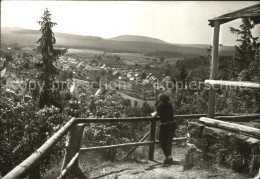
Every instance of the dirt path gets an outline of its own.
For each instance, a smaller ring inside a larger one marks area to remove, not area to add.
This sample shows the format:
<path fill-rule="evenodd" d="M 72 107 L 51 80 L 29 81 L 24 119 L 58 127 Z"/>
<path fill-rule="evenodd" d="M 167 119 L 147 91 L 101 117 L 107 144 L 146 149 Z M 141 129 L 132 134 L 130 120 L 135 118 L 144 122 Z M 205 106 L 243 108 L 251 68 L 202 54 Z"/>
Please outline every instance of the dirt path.
<path fill-rule="evenodd" d="M 205 168 L 198 168 L 194 167 L 192 170 L 183 171 L 183 167 L 181 164 L 181 162 L 184 158 L 185 149 L 181 148 L 175 148 L 173 157 L 175 161 L 179 161 L 179 164 L 168 167 L 163 167 L 161 164 L 164 158 L 159 148 L 157 148 L 155 152 L 155 161 L 142 160 L 138 162 L 126 162 L 104 163 L 104 165 L 100 166 L 89 172 L 90 178 L 94 179 L 98 178 L 107 179 L 163 179 L 168 178 L 175 179 L 189 179 L 193 178 L 202 179 L 211 179 L 209 178 L 220 179 L 224 178 L 231 179 L 241 179 L 246 177 L 242 175 L 235 173 L 230 169 L 223 168 L 218 166 L 208 166 Z"/>
<path fill-rule="evenodd" d="M 122 96 L 122 97 L 126 99 L 130 99 L 132 107 L 133 105 L 134 107 L 134 102 L 137 101 L 138 105 L 141 105 L 142 106 L 145 101 L 141 99 L 130 96 L 120 91 L 118 91 L 116 92 Z M 150 106 L 154 106 L 155 102 L 154 100 L 148 100 L 146 101 Z"/>

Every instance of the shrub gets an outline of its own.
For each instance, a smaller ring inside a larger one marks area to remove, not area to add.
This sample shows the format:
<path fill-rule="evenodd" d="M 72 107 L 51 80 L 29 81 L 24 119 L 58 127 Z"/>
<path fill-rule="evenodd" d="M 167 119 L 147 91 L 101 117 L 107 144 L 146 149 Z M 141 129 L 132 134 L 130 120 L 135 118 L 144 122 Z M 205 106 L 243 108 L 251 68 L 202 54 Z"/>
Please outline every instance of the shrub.
<path fill-rule="evenodd" d="M 51 136 L 65 123 L 68 118 L 66 115 L 59 113 L 59 109 L 53 106 L 49 107 L 45 107 L 39 111 L 35 106 L 34 101 L 30 100 L 25 102 L 21 93 L 10 90 L 1 91 L 0 112 L 1 110 L 0 118 L 1 116 L 0 125 L 0 139 L 1 143 L 0 148 L 0 163 L 1 173 L 4 175 L 13 168 L 29 156 L 47 140 Z M 52 150 L 52 154 L 45 159 L 42 168 L 42 172 L 45 168 L 45 167 L 51 160 L 55 156 L 60 156 L 63 148 L 64 143 L 58 143 Z"/>

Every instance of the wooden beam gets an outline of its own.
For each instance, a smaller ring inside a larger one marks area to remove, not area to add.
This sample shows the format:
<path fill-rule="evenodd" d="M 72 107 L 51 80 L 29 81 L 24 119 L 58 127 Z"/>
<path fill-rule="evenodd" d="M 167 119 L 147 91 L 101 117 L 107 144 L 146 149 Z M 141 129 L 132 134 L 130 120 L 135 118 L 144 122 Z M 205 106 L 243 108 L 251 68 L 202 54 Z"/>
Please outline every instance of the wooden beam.
<path fill-rule="evenodd" d="M 61 179 L 65 177 L 71 169 L 73 165 L 77 162 L 79 155 L 79 153 L 76 153 L 75 155 L 70 161 L 67 165 L 62 171 L 60 175 L 57 179 Z"/>
<path fill-rule="evenodd" d="M 66 123 L 63 127 L 50 138 L 37 150 L 30 156 L 17 166 L 11 171 L 6 175 L 3 178 L 3 179 L 18 178 L 22 175 L 23 175 L 29 172 L 41 162 L 44 156 L 46 156 L 47 153 L 49 149 L 50 149 L 59 141 L 61 137 L 63 137 L 70 128 L 74 123 L 76 120 L 76 118 L 72 118 L 71 120 Z"/>
<path fill-rule="evenodd" d="M 211 64 L 210 78 L 211 80 L 215 80 L 217 79 L 218 71 L 218 62 L 219 44 L 219 40 L 220 22 L 218 21 L 214 21 L 214 26 L 213 43 L 212 55 Z M 211 85 L 209 92 L 208 110 L 208 117 L 214 117 L 215 109 L 215 92 L 212 86 Z"/>
<path fill-rule="evenodd" d="M 152 144 L 156 145 L 154 144 L 159 144 L 159 141 L 157 140 L 155 141 L 139 142 L 131 143 L 127 143 L 114 145 L 102 146 L 95 147 L 83 148 L 80 149 L 81 152 L 91 151 L 102 150 L 110 149 L 115 148 L 120 148 L 134 146 L 143 146 Z M 174 142 L 185 141 L 188 139 L 185 137 L 181 137 L 183 138 L 175 138 L 171 141 Z"/>
<path fill-rule="evenodd" d="M 256 25 L 258 21 L 259 23 L 259 13 L 260 3 L 241 9 L 225 14 L 222 15 L 208 20 L 210 23 L 209 25 L 213 27 L 214 27 L 214 23 L 217 19 L 218 22 L 219 20 L 221 24 L 234 20 L 239 18 L 243 18 L 247 17 L 254 18 L 258 19 L 256 23 Z"/>
<path fill-rule="evenodd" d="M 135 151 L 135 149 L 139 146 L 137 146 L 135 147 L 128 152 L 124 157 L 124 159 L 125 159 Z M 142 142 L 148 138 L 150 134 L 150 132 L 147 132 L 145 136 L 141 139 L 140 140 L 139 142 Z"/>
<path fill-rule="evenodd" d="M 147 117 L 131 117 L 127 118 L 77 118 L 76 123 L 104 123 L 109 122 L 107 123 L 114 122 L 137 122 L 146 121 L 159 120 L 159 118 Z"/>
<path fill-rule="evenodd" d="M 253 82 L 249 82 L 235 81 L 230 81 L 214 80 L 205 80 L 205 82 L 204 82 L 206 85 L 219 86 L 233 87 L 248 88 L 253 88 L 260 89 L 260 83 Z"/>
<path fill-rule="evenodd" d="M 230 130 L 230 131 L 239 133 L 246 134 L 259 139 L 260 137 L 260 129 L 252 127 L 250 127 L 243 125 L 227 122 L 214 119 L 203 117 L 199 119 L 199 123 L 200 122 L 208 126 L 216 127 L 218 128 Z"/>

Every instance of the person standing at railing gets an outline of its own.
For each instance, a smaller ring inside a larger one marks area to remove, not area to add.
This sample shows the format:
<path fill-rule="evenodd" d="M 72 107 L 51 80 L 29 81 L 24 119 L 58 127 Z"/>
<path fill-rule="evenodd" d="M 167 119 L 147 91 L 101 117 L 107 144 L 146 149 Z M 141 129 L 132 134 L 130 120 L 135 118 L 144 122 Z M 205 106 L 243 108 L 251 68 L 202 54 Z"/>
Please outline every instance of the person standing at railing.
<path fill-rule="evenodd" d="M 167 165 L 171 165 L 175 163 L 174 162 L 171 155 L 172 151 L 172 141 L 175 131 L 176 127 L 176 123 L 173 117 L 173 107 L 167 94 L 160 94 L 158 98 L 158 100 L 155 104 L 155 112 L 151 115 L 155 117 L 158 116 L 159 116 L 161 121 L 159 135 L 159 141 L 163 152 L 165 156 L 165 160 L 164 160 L 163 164 Z"/>

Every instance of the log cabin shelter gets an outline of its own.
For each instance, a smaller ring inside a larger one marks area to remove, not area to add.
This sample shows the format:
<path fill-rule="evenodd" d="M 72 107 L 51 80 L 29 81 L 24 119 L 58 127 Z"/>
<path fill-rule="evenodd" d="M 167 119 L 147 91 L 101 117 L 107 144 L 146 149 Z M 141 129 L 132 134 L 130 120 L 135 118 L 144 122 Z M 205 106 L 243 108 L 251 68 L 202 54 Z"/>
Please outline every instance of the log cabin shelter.
<path fill-rule="evenodd" d="M 209 97 L 208 106 L 208 117 L 213 118 L 215 113 L 215 91 L 212 86 L 222 86 L 220 85 L 228 86 L 232 86 L 245 87 L 255 89 L 260 89 L 260 83 L 255 82 L 227 81 L 217 80 L 218 69 L 218 65 L 219 43 L 219 36 L 220 26 L 225 23 L 241 18 L 248 18 L 254 22 L 255 24 L 259 24 L 260 22 L 260 3 L 238 10 L 207 20 L 209 21 L 209 25 L 214 28 L 213 37 L 213 45 L 211 63 L 210 80 L 205 80 L 205 84 L 210 85 Z"/>

